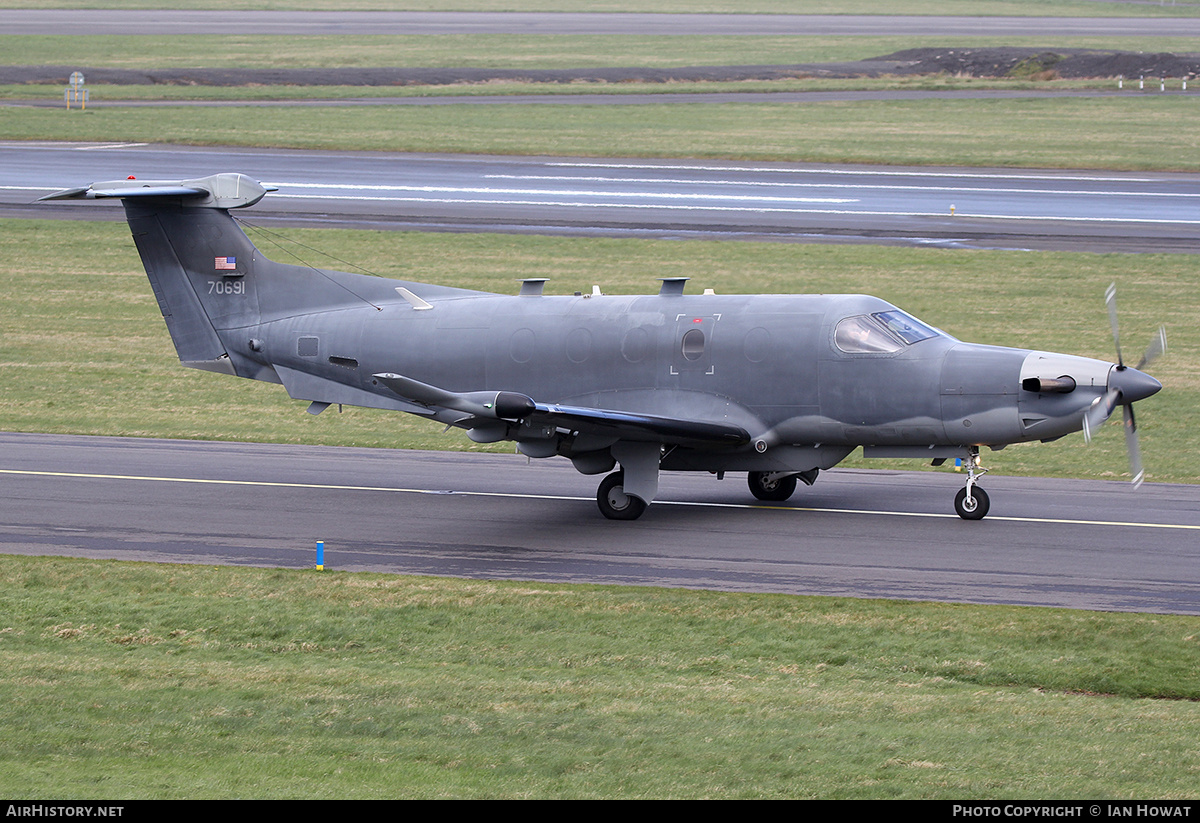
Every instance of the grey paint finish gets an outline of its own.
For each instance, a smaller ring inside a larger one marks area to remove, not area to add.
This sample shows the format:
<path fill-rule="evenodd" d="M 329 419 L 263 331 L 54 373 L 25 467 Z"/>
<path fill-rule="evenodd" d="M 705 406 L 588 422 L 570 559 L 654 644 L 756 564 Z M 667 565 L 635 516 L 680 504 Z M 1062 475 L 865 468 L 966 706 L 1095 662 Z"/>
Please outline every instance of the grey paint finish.
<path fill-rule="evenodd" d="M 681 280 L 666 280 L 657 295 L 549 297 L 529 283 L 511 296 L 276 263 L 262 256 L 227 211 L 256 203 L 270 190 L 240 174 L 179 182 L 117 181 L 51 194 L 48 199 L 121 199 L 164 316 L 184 365 L 283 384 L 293 398 L 310 401 L 313 414 L 335 402 L 398 409 L 459 427 L 481 443 L 512 439 L 528 457 L 568 456 L 583 473 L 600 473 L 619 463 L 622 471 L 605 478 L 597 495 L 601 510 L 612 519 L 635 519 L 656 496 L 659 469 L 750 472 L 755 495 L 786 500 L 800 475 L 806 483 L 860 445 L 878 456 L 966 457 L 970 468 L 957 507 L 962 516 L 975 520 L 987 512 L 987 496 L 976 485 L 978 448 L 1059 436 L 1095 421 L 1161 388 L 1153 378 L 1122 366 L 1121 381 L 1111 376 L 1112 364 L 1060 355 L 963 343 L 927 326 L 879 298 L 863 295 L 688 295 Z M 1071 369 L 1070 392 L 1042 390 L 1062 374 Z M 755 475 L 771 475 L 756 488 Z"/>

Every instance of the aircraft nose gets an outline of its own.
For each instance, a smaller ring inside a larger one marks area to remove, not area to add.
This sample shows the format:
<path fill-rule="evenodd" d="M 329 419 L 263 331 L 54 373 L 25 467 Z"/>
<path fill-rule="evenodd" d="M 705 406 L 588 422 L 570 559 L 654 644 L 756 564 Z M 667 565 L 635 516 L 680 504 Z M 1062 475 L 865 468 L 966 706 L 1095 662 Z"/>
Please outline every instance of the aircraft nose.
<path fill-rule="evenodd" d="M 1131 367 L 1114 367 L 1110 373 L 1107 388 L 1121 392 L 1119 402 L 1123 404 L 1135 402 L 1151 396 L 1161 390 L 1162 386 L 1158 380 L 1143 372 Z"/>

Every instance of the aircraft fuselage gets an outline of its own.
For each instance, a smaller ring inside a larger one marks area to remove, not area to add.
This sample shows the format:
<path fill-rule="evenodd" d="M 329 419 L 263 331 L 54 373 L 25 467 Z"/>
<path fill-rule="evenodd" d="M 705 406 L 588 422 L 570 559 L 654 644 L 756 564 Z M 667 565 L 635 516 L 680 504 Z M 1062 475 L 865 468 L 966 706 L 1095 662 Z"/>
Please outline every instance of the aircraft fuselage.
<path fill-rule="evenodd" d="M 228 212 L 255 203 L 270 189 L 241 175 L 225 174 L 183 182 L 114 181 L 56 193 L 42 199 L 123 199 L 131 231 L 180 360 L 187 366 L 281 384 L 315 414 L 334 403 L 394 409 L 460 427 L 476 442 L 512 441 L 529 457 L 565 456 L 587 475 L 615 471 L 601 482 L 597 497 L 602 512 L 612 519 L 635 519 L 656 496 L 659 470 L 746 471 L 751 491 L 760 499 L 780 501 L 861 446 L 867 457 L 967 458 L 967 481 L 955 504 L 961 517 L 977 520 L 987 512 L 987 495 L 977 487 L 979 448 L 1057 437 L 1098 426 L 1123 404 L 1135 481 L 1141 482 L 1131 405 L 1162 387 L 1136 368 L 1068 355 L 960 342 L 877 297 L 862 295 L 686 295 L 683 279 L 665 279 L 658 294 L 546 296 L 542 279 L 525 281 L 514 296 L 277 263 L 261 255 Z M 1166 349 L 1162 331 L 1142 362 Z M 1115 334 L 1115 301 L 1108 300 Z"/>

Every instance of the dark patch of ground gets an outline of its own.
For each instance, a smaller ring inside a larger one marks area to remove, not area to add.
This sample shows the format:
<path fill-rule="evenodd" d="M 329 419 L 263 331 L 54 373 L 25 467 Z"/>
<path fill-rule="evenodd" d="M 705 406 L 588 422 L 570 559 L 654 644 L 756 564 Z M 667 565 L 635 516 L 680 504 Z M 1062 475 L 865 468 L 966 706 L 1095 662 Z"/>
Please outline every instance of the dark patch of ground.
<path fill-rule="evenodd" d="M 1131 77 L 1141 76 L 1183 78 L 1200 74 L 1200 53 L 1152 53 L 1073 49 L 1044 50 L 1009 48 L 969 49 L 939 49 L 923 48 L 898 52 L 878 59 L 882 61 L 895 61 L 898 65 L 895 74 L 946 74 L 985 78 L 1026 78 L 1041 76 L 1048 79 L 1050 75 L 1069 79 Z"/>
<path fill-rule="evenodd" d="M 120 85 L 156 84 L 222 86 L 277 85 L 407 86 L 412 85 L 445 85 L 496 82 L 575 83 L 608 83 L 694 81 L 737 81 L 819 77 L 828 78 L 933 75 L 944 74 L 969 77 L 1034 79 L 1075 78 L 1193 77 L 1200 73 L 1200 53 L 1147 53 L 1070 49 L 1043 50 L 1015 48 L 958 49 L 954 48 L 920 48 L 851 63 L 744 66 L 702 66 L 667 69 L 613 68 L 549 70 L 466 68 L 181 69 L 143 70 L 102 69 L 73 66 L 0 66 L 0 84 L 36 84 L 65 85 L 72 71 L 82 71 L 88 83 Z"/>

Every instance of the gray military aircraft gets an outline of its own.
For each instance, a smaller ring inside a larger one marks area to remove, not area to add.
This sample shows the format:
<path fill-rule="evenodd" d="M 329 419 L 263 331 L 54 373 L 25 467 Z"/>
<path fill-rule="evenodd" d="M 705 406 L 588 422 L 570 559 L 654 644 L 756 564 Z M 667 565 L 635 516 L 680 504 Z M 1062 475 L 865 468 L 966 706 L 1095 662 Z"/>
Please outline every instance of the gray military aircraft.
<path fill-rule="evenodd" d="M 180 360 L 185 366 L 282 384 L 292 398 L 308 401 L 314 415 L 335 403 L 398 410 L 459 427 L 475 442 L 515 441 L 518 451 L 531 457 L 565 456 L 583 474 L 604 474 L 596 501 L 608 519 L 636 520 L 656 496 L 660 471 L 747 472 L 750 491 L 761 501 L 783 501 L 861 446 L 866 457 L 962 459 L 966 481 L 954 507 L 962 519 L 981 520 L 989 509 L 979 448 L 1056 439 L 1081 429 L 1089 436 L 1122 405 L 1134 483 L 1143 478 L 1132 404 L 1159 391 L 1162 384 L 1140 370 L 1167 346 L 1162 328 L 1136 368 L 1121 359 L 1113 289 L 1107 297 L 1119 362 L 961 342 L 880 299 L 863 295 L 685 295 L 685 278 L 666 278 L 656 296 L 543 295 L 544 280 L 530 279 L 512 296 L 278 263 L 263 257 L 228 211 L 253 205 L 273 189 L 237 173 L 179 182 L 120 180 L 52 193 L 41 200 L 119 198 Z"/>

